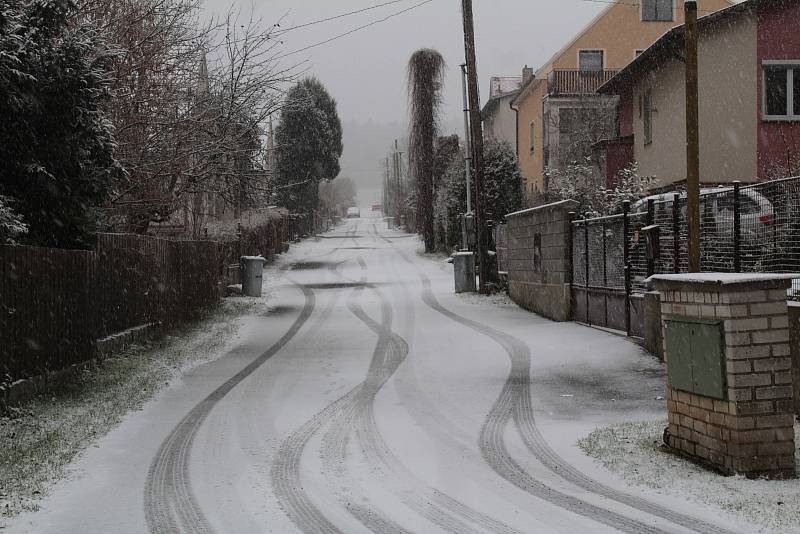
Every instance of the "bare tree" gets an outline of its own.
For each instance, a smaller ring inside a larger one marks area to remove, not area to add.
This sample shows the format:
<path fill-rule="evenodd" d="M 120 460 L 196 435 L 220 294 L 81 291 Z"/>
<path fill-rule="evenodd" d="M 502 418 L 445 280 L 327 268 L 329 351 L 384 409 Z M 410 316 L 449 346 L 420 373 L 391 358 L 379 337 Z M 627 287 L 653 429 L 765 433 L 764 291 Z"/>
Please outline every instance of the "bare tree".
<path fill-rule="evenodd" d="M 140 233 L 146 232 L 152 223 L 181 223 L 197 235 L 208 217 L 228 213 L 236 216 L 241 208 L 267 200 L 270 188 L 263 146 L 268 117 L 279 107 L 284 84 L 292 81 L 296 65 L 283 68 L 278 60 L 280 41 L 274 37 L 277 25 L 231 10 L 222 22 L 200 23 L 200 0 L 81 0 L 81 16 L 90 17 L 121 52 L 115 66 L 115 95 L 109 111 L 117 133 L 118 155 L 127 176 L 116 185 L 106 211 L 109 226 Z"/>
<path fill-rule="evenodd" d="M 435 248 L 433 201 L 433 176 L 435 164 L 435 142 L 438 136 L 439 116 L 441 101 L 441 93 L 445 63 L 441 53 L 431 49 L 420 49 L 412 55 L 408 67 L 408 87 L 410 106 L 409 162 L 411 175 L 416 182 L 417 192 L 417 229 L 423 236 L 426 252 L 433 252 Z"/>
<path fill-rule="evenodd" d="M 592 94 L 583 94 L 564 98 L 560 98 L 549 101 L 545 107 L 544 134 L 545 168 L 563 170 L 568 165 L 576 163 L 584 164 L 589 159 L 599 174 L 602 164 L 599 155 L 593 150 L 593 146 L 600 141 L 610 139 L 617 136 L 617 118 L 616 99 Z"/>

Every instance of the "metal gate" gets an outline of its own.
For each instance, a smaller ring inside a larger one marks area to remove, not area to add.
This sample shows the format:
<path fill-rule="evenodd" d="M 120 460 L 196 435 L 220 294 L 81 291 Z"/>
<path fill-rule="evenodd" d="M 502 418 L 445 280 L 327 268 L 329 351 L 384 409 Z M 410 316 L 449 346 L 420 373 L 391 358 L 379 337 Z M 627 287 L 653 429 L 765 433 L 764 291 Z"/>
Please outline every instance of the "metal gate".
<path fill-rule="evenodd" d="M 633 292 L 631 243 L 638 243 L 643 240 L 641 231 L 647 222 L 647 214 L 630 214 L 627 204 L 622 214 L 588 219 L 574 220 L 571 224 L 571 241 L 570 245 L 572 316 L 575 321 L 626 332 L 630 336 L 642 336 L 644 327 L 643 308 L 643 294 Z"/>

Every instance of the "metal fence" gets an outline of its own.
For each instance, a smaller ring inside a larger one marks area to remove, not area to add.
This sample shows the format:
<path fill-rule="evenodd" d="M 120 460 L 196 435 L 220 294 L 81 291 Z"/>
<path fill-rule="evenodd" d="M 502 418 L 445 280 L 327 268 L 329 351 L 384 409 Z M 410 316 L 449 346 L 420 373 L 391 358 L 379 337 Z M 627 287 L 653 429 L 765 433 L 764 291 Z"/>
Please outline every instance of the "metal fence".
<path fill-rule="evenodd" d="M 800 272 L 800 176 L 750 185 L 741 185 L 703 190 L 700 199 L 700 228 L 701 270 L 707 272 Z M 686 198 L 684 194 L 673 193 L 633 206 L 631 215 L 630 260 L 633 291 L 645 291 L 644 279 L 653 274 L 686 272 L 688 268 L 688 237 L 686 217 Z M 657 251 L 654 258 L 648 258 L 642 226 L 654 225 L 658 227 Z M 800 294 L 800 279 L 793 282 L 793 294 Z"/>
<path fill-rule="evenodd" d="M 679 273 L 688 271 L 688 238 L 685 193 L 668 193 L 626 206 L 621 215 L 572 221 L 571 230 L 572 286 L 586 293 L 585 317 L 590 317 L 589 292 L 625 292 L 626 298 L 627 329 L 630 333 L 631 297 L 641 296 L 647 289 L 645 279 L 656 273 Z M 736 272 L 793 273 L 800 272 L 800 176 L 750 185 L 735 184 L 731 186 L 702 190 L 700 200 L 700 226 L 701 270 L 705 272 Z M 800 299 L 800 280 L 795 280 L 789 298 Z M 620 324 L 620 320 L 612 318 L 605 322 Z"/>

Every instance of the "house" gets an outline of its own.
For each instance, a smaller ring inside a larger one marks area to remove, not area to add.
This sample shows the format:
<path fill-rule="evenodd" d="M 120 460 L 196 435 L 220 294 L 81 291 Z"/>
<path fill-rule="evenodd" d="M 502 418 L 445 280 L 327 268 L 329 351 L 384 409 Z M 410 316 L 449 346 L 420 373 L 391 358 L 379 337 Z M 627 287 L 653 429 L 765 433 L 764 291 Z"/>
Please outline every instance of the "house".
<path fill-rule="evenodd" d="M 505 142 L 512 147 L 516 146 L 516 115 L 509 105 L 518 93 L 523 79 L 519 76 L 515 77 L 491 77 L 490 82 L 490 96 L 481 113 L 484 135 L 487 140 Z"/>
<path fill-rule="evenodd" d="M 698 21 L 698 57 L 700 160 L 701 181 L 711 183 L 765 179 L 800 174 L 800 33 L 796 24 L 800 17 L 800 0 L 749 0 L 718 12 L 700 17 Z M 632 138 L 632 158 L 639 162 L 641 175 L 655 175 L 664 188 L 686 179 L 685 134 L 685 99 L 684 30 L 682 26 L 670 31 L 598 90 L 605 95 L 618 95 L 620 99 L 620 138 Z"/>
<path fill-rule="evenodd" d="M 609 0 L 609 5 L 579 33 L 536 72 L 526 68 L 523 72 L 523 86 L 511 104 L 517 113 L 517 152 L 529 202 L 535 204 L 547 191 L 545 167 L 558 167 L 591 155 L 593 145 L 604 139 L 617 138 L 617 97 L 612 94 L 599 95 L 595 91 L 672 27 L 683 23 L 683 2 L 679 0 Z M 731 6 L 730 0 L 702 0 L 701 6 L 705 13 Z"/>

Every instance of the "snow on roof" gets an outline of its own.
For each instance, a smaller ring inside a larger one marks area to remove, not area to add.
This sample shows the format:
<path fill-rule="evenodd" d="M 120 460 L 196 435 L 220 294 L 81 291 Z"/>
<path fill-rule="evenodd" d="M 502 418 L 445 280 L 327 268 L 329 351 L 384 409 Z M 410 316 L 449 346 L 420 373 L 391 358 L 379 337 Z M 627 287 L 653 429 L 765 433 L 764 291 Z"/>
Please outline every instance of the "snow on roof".
<path fill-rule="evenodd" d="M 650 282 L 663 282 L 696 283 L 727 285 L 787 280 L 800 279 L 800 273 L 683 273 L 681 274 L 661 274 L 653 275 L 645 281 Z"/>

